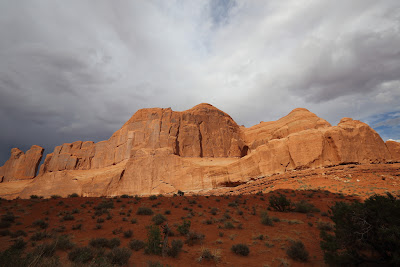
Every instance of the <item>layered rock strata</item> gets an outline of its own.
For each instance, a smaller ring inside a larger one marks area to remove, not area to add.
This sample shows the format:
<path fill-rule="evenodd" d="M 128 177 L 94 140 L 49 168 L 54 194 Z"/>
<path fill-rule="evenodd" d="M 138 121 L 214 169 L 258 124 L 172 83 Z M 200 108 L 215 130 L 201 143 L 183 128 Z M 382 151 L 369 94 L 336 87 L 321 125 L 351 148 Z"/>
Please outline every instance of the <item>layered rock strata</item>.
<path fill-rule="evenodd" d="M 106 141 L 96 143 L 79 141 L 69 144 L 64 144 L 55 148 L 53 153 L 47 155 L 40 169 L 39 175 L 23 188 L 20 197 L 28 197 L 32 194 L 47 196 L 53 194 L 66 195 L 74 192 L 86 196 L 111 196 L 125 194 L 137 194 L 141 195 L 176 192 L 177 190 L 190 191 L 207 190 L 223 186 L 232 186 L 262 177 L 291 170 L 312 168 L 354 163 L 364 164 L 393 162 L 399 158 L 400 152 L 397 142 L 385 144 L 378 134 L 366 124 L 349 118 L 343 118 L 337 126 L 332 126 L 326 121 L 305 109 L 295 109 L 286 116 L 274 122 L 264 122 L 249 128 L 238 126 L 229 115 L 208 104 L 200 104 L 191 109 L 181 112 L 158 108 L 140 110 Z"/>

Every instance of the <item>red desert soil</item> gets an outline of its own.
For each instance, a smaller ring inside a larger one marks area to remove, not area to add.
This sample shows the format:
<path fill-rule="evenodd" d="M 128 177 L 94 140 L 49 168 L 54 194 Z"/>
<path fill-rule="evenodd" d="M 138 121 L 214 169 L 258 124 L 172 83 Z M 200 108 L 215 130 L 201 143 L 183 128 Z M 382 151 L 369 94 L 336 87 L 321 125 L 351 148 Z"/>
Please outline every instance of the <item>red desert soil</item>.
<path fill-rule="evenodd" d="M 120 247 L 127 247 L 131 239 L 147 240 L 147 226 L 153 224 L 151 216 L 135 214 L 139 207 L 149 207 L 156 213 L 164 214 L 175 235 L 169 238 L 169 243 L 174 239 L 186 240 L 184 236 L 179 236 L 176 225 L 182 223 L 183 218 L 191 221 L 191 230 L 204 234 L 205 238 L 198 244 L 191 246 L 184 244 L 182 251 L 177 258 L 148 255 L 143 250 L 133 251 L 129 261 L 129 266 L 147 266 L 149 261 L 157 261 L 165 265 L 178 266 L 324 266 L 323 255 L 320 245 L 319 228 L 320 221 L 329 222 L 327 214 L 329 207 L 337 201 L 349 201 L 362 200 L 375 193 L 382 194 L 388 192 L 399 196 L 400 172 L 400 164 L 379 164 L 375 165 L 348 165 L 292 172 L 261 178 L 235 187 L 218 189 L 211 192 L 199 192 L 199 195 L 171 196 L 159 196 L 155 199 L 145 198 L 71 198 L 15 200 L 0 200 L 0 215 L 12 212 L 17 218 L 8 231 L 24 230 L 28 235 L 23 239 L 28 242 L 26 252 L 33 251 L 31 236 L 38 231 L 44 231 L 31 223 L 40 219 L 46 221 L 49 225 L 46 231 L 54 235 L 69 234 L 76 246 L 87 246 L 91 239 L 99 237 L 111 238 L 118 237 L 121 241 Z M 274 222 L 273 227 L 261 224 L 261 213 L 269 208 L 269 196 L 281 193 L 294 202 L 306 200 L 321 211 L 306 214 L 295 212 L 280 212 L 268 210 L 269 216 L 279 218 L 280 222 Z M 310 255 L 308 263 L 299 263 L 289 258 L 285 252 L 291 240 L 301 240 Z M 115 206 L 108 211 L 112 218 L 107 221 L 107 214 L 94 217 L 94 207 L 105 200 L 112 200 Z M 218 262 L 203 260 L 199 263 L 200 251 L 204 248 L 218 251 L 220 258 Z M 240 243 L 248 244 L 250 251 L 249 256 L 240 256 L 232 253 L 231 246 Z M 4 252 L 15 240 L 9 236 L 0 236 L 0 250 Z M 68 259 L 68 252 L 57 251 L 63 266 L 73 266 Z M 74 220 L 60 221 L 66 211 L 71 212 L 78 208 L 78 213 L 73 214 Z M 113 235 L 113 230 L 120 228 L 124 231 L 133 230 L 133 237 L 125 238 L 123 232 Z M 225 222 L 232 222 L 234 229 L 225 229 Z M 36 242 L 36 246 L 43 242 L 51 243 L 52 237 Z M 72 230 L 72 225 L 82 224 L 81 230 Z M 54 231 L 61 226 L 65 226 L 65 232 Z M 211 212 L 213 207 L 219 209 L 214 216 Z M 96 229 L 96 224 L 102 224 L 102 229 Z M 103 223 L 97 223 L 99 217 L 104 219 Z M 136 223 L 131 223 L 131 219 L 136 219 Z M 206 224 L 208 219 L 212 224 Z"/>

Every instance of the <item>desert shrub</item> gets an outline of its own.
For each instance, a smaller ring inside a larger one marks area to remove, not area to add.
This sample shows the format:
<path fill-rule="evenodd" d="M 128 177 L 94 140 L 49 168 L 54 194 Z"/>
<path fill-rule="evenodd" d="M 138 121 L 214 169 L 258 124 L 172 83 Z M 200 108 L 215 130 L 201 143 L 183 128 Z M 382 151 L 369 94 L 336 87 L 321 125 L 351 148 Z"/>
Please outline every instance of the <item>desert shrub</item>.
<path fill-rule="evenodd" d="M 212 215 L 216 215 L 218 211 L 218 208 L 214 207 L 212 208 L 211 208 L 210 212 Z"/>
<path fill-rule="evenodd" d="M 30 198 L 31 199 L 39 199 L 39 196 L 35 195 L 31 195 Z"/>
<path fill-rule="evenodd" d="M 171 211 L 169 210 L 165 210 L 164 214 L 169 215 L 171 214 Z"/>
<path fill-rule="evenodd" d="M 317 227 L 319 230 L 326 231 L 330 231 L 334 230 L 334 225 L 330 222 L 320 221 L 320 219 L 317 223 Z"/>
<path fill-rule="evenodd" d="M 198 243 L 205 238 L 205 235 L 194 231 L 189 231 L 188 235 L 187 233 L 187 239 L 186 237 L 185 243 L 189 245 L 189 246 L 193 246 L 193 245 Z"/>
<path fill-rule="evenodd" d="M 119 197 L 124 198 L 130 198 L 132 197 L 126 194 L 124 194 Z"/>
<path fill-rule="evenodd" d="M 17 238 L 19 239 L 14 240 L 14 242 L 11 246 L 10 249 L 12 249 L 21 250 L 25 248 L 27 243 L 21 238 Z"/>
<path fill-rule="evenodd" d="M 185 195 L 183 194 L 185 193 L 180 190 L 178 190 L 177 195 L 181 196 Z"/>
<path fill-rule="evenodd" d="M 187 220 L 183 220 L 183 223 L 180 225 L 178 225 L 177 230 L 181 235 L 187 235 L 189 232 L 191 224 L 191 221 Z"/>
<path fill-rule="evenodd" d="M 109 259 L 111 264 L 116 265 L 114 264 L 119 265 L 121 266 L 127 264 L 132 253 L 128 248 L 122 247 L 124 248 L 113 248 L 107 255 L 108 259 Z"/>
<path fill-rule="evenodd" d="M 7 212 L 6 214 L 2 215 L 1 220 L 3 222 L 8 222 L 13 223 L 15 222 L 16 216 L 11 212 Z"/>
<path fill-rule="evenodd" d="M 144 248 L 146 244 L 144 244 L 146 243 L 140 240 L 134 239 L 129 242 L 129 246 L 132 250 L 137 251 L 138 251 L 143 248 Z"/>
<path fill-rule="evenodd" d="M 102 218 L 98 218 L 97 221 L 97 223 L 104 223 L 104 219 Z"/>
<path fill-rule="evenodd" d="M 120 240 L 117 238 L 113 238 L 109 240 L 105 238 L 93 238 L 95 239 L 91 239 L 89 243 L 90 246 L 96 248 L 114 248 L 119 246 L 120 244 Z"/>
<path fill-rule="evenodd" d="M 8 230 L 1 230 L 0 232 L 0 236 L 6 236 L 11 235 L 11 234 L 10 230 L 6 229 Z"/>
<path fill-rule="evenodd" d="M 53 243 L 53 245 L 57 248 L 55 249 L 62 250 L 67 250 L 72 249 L 75 245 L 71 240 L 70 236 L 68 235 L 60 235 Z"/>
<path fill-rule="evenodd" d="M 156 200 L 157 198 L 157 196 L 156 195 L 153 195 L 149 196 L 149 199 L 152 200 Z"/>
<path fill-rule="evenodd" d="M 48 227 L 48 223 L 47 223 L 44 221 L 40 219 L 41 220 L 37 220 L 32 223 L 33 226 L 38 226 L 42 229 L 46 229 Z"/>
<path fill-rule="evenodd" d="M 160 225 L 161 224 L 167 220 L 162 214 L 157 214 L 153 216 L 152 220 L 156 225 Z"/>
<path fill-rule="evenodd" d="M 269 199 L 270 207 L 276 210 L 277 211 L 283 212 L 292 210 L 292 203 L 290 199 L 287 199 L 285 195 L 281 194 L 278 196 L 273 195 L 269 197 Z"/>
<path fill-rule="evenodd" d="M 309 202 L 305 200 L 302 200 L 294 204 L 295 208 L 294 209 L 295 212 L 304 213 L 320 212 L 319 211 L 319 209 L 315 207 L 312 203 L 309 203 Z"/>
<path fill-rule="evenodd" d="M 73 198 L 78 197 L 80 196 L 76 193 L 73 193 L 67 196 L 70 198 Z"/>
<path fill-rule="evenodd" d="M 102 200 L 98 205 L 93 208 L 96 210 L 103 210 L 112 209 L 114 208 L 114 204 L 112 199 L 108 199 L 110 200 Z"/>
<path fill-rule="evenodd" d="M 361 265 L 373 263 L 377 265 L 385 265 L 400 266 L 400 200 L 389 193 L 385 196 L 374 195 L 367 199 L 362 203 L 357 202 L 353 203 L 336 202 L 336 204 L 330 208 L 332 216 L 330 217 L 335 224 L 335 228 L 333 234 L 321 230 L 321 247 L 324 252 L 324 258 L 326 263 L 332 265 Z"/>
<path fill-rule="evenodd" d="M 11 226 L 11 223 L 7 221 L 0 221 L 0 229 L 2 229 L 7 228 Z"/>
<path fill-rule="evenodd" d="M 118 238 L 113 238 L 109 240 L 108 247 L 110 248 L 114 248 L 120 246 L 120 239 Z"/>
<path fill-rule="evenodd" d="M 148 228 L 148 232 L 147 234 L 148 238 L 145 250 L 145 253 L 149 254 L 153 254 L 157 255 L 161 254 L 161 245 L 160 247 L 161 241 L 161 233 L 159 227 L 156 225 L 150 225 Z"/>
<path fill-rule="evenodd" d="M 73 215 L 71 214 L 66 214 L 63 218 L 63 220 L 67 221 L 74 220 L 75 219 Z"/>
<path fill-rule="evenodd" d="M 114 234 L 115 235 L 119 234 L 123 232 L 122 227 L 120 227 L 115 229 L 111 232 Z"/>
<path fill-rule="evenodd" d="M 80 210 L 76 208 L 72 210 L 71 213 L 72 214 L 76 214 L 80 213 Z"/>
<path fill-rule="evenodd" d="M 153 215 L 154 212 L 153 212 L 151 208 L 145 207 L 139 207 L 136 214 L 139 215 Z"/>
<path fill-rule="evenodd" d="M 133 231 L 131 230 L 127 230 L 129 231 L 124 231 L 123 234 L 125 238 L 129 238 L 132 237 L 133 233 Z"/>
<path fill-rule="evenodd" d="M 289 247 L 286 251 L 287 255 L 292 259 L 296 261 L 306 262 L 309 258 L 309 254 L 304 245 L 301 241 L 291 241 L 291 243 Z"/>
<path fill-rule="evenodd" d="M 136 224 L 137 223 L 137 219 L 133 218 L 133 220 L 132 218 L 130 222 L 132 223 L 130 224 Z"/>
<path fill-rule="evenodd" d="M 69 260 L 75 263 L 83 263 L 83 264 L 87 263 L 93 259 L 95 255 L 94 250 L 89 247 L 80 247 L 73 249 L 68 255 Z"/>
<path fill-rule="evenodd" d="M 51 195 L 52 200 L 53 199 L 57 199 L 62 197 L 59 195 Z"/>
<path fill-rule="evenodd" d="M 82 224 L 77 224 L 72 226 L 72 230 L 81 230 L 82 226 Z"/>
<path fill-rule="evenodd" d="M 40 232 L 35 232 L 31 237 L 30 239 L 33 241 L 39 241 L 50 237 L 48 233 L 44 232 L 42 232 L 38 231 Z"/>
<path fill-rule="evenodd" d="M 264 225 L 273 226 L 273 219 L 270 217 L 269 216 L 267 211 L 265 211 L 261 213 L 261 223 Z"/>
<path fill-rule="evenodd" d="M 27 234 L 25 231 L 21 230 L 17 230 L 16 232 L 12 233 L 10 233 L 10 237 L 14 238 L 22 236 L 25 236 L 26 238 Z"/>
<path fill-rule="evenodd" d="M 238 207 L 239 204 L 236 202 L 231 202 L 227 205 L 230 207 Z"/>
<path fill-rule="evenodd" d="M 250 251 L 248 246 L 245 244 L 236 244 L 231 247 L 231 251 L 238 255 L 246 256 L 248 255 Z"/>
<path fill-rule="evenodd" d="M 198 259 L 199 263 L 200 262 L 203 260 L 211 261 L 212 260 L 216 262 L 218 262 L 220 258 L 220 255 L 219 250 L 216 250 L 212 251 L 208 248 L 202 248 L 200 253 L 200 257 Z"/>
<path fill-rule="evenodd" d="M 168 248 L 167 253 L 168 256 L 176 258 L 179 254 L 183 246 L 183 242 L 182 240 L 178 240 L 174 239 L 176 240 L 172 240 L 170 248 Z"/>
<path fill-rule="evenodd" d="M 51 257 L 54 255 L 56 248 L 55 244 L 51 244 L 45 243 L 37 246 L 33 252 L 34 255 L 40 255 L 44 257 Z"/>
<path fill-rule="evenodd" d="M 226 221 L 224 224 L 224 228 L 227 229 L 234 229 L 235 227 L 231 221 Z"/>

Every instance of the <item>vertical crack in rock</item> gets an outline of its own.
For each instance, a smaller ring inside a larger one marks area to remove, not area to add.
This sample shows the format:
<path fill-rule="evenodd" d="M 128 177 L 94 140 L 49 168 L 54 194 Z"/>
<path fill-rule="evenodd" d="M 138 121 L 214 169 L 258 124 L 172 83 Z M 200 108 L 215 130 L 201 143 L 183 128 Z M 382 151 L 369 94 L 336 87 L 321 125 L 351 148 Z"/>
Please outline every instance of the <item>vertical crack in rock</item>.
<path fill-rule="evenodd" d="M 180 125 L 180 118 L 179 118 L 177 130 L 176 136 L 175 147 L 175 154 L 178 156 L 180 156 L 180 146 L 179 141 Z"/>
<path fill-rule="evenodd" d="M 203 156 L 203 143 L 201 129 L 201 124 L 204 122 L 200 122 L 198 126 L 199 136 L 200 153 L 200 155 L 201 159 Z"/>

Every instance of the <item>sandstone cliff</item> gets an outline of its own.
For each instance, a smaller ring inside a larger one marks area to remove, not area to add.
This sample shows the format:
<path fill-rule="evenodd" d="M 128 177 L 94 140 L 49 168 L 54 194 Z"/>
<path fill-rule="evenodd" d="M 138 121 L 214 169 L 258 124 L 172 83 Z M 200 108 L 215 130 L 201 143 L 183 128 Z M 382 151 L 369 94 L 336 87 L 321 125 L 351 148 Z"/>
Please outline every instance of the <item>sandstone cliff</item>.
<path fill-rule="evenodd" d="M 58 146 L 46 158 L 40 169 L 39 175 L 28 184 L 24 184 L 19 195 L 26 198 L 33 194 L 48 196 L 52 194 L 67 195 L 75 192 L 85 196 L 111 196 L 123 194 L 140 195 L 177 192 L 177 190 L 190 191 L 208 190 L 223 186 L 232 186 L 261 177 L 293 170 L 331 166 L 352 163 L 368 164 L 390 162 L 399 158 L 398 143 L 384 142 L 376 132 L 366 124 L 349 118 L 344 118 L 337 126 L 333 126 L 306 109 L 295 109 L 286 116 L 274 122 L 264 122 L 249 128 L 239 127 L 229 115 L 208 104 L 200 104 L 188 110 L 180 112 L 160 108 L 144 109 L 138 111 L 117 131 L 108 140 L 96 143 L 79 141 Z"/>
<path fill-rule="evenodd" d="M 16 147 L 11 150 L 11 155 L 4 165 L 0 167 L 0 182 L 7 182 L 11 181 L 27 179 L 31 179 L 35 177 L 37 172 L 38 166 L 42 158 L 44 149 L 42 147 L 34 145 L 25 153 Z"/>

